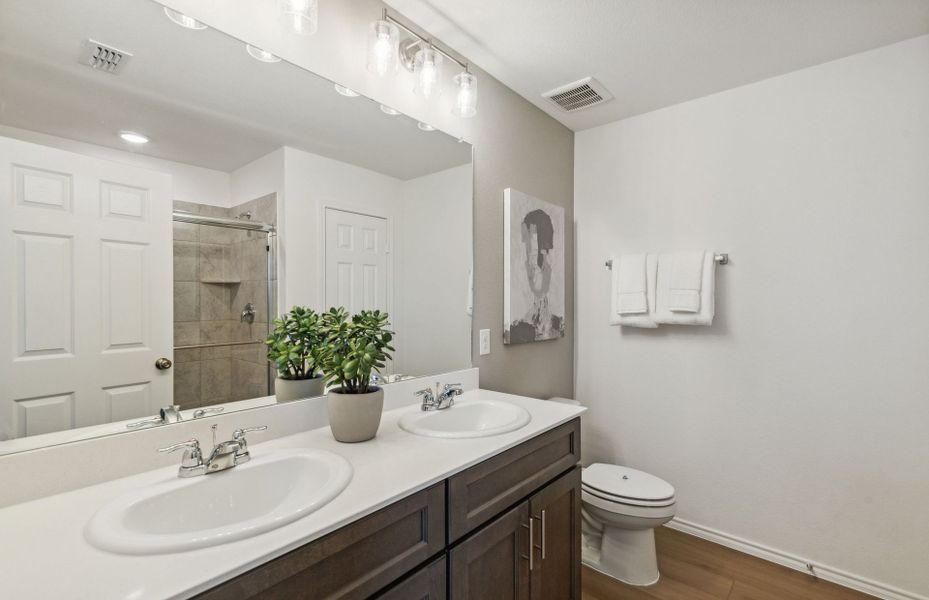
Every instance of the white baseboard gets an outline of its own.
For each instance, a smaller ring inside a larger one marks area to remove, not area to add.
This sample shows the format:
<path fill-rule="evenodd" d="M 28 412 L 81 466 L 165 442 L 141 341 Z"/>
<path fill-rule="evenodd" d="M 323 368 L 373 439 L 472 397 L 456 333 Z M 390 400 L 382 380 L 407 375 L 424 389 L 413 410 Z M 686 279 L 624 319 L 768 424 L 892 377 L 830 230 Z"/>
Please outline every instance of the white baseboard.
<path fill-rule="evenodd" d="M 809 574 L 808 564 L 812 566 L 813 571 L 818 578 L 827 581 L 886 600 L 929 600 L 929 597 L 904 590 L 865 578 L 825 565 L 817 564 L 805 559 L 716 530 L 683 520 L 675 518 L 665 526 L 756 557 Z"/>

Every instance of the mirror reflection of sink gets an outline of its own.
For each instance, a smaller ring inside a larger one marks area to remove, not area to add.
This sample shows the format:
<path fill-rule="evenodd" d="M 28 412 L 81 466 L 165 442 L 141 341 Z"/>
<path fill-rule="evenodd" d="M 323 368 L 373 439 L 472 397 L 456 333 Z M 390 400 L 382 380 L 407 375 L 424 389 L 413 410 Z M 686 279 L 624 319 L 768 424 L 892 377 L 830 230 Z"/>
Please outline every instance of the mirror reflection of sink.
<path fill-rule="evenodd" d="M 479 399 L 477 400 L 461 400 L 451 407 L 443 410 L 430 411 L 412 410 L 401 417 L 398 424 L 401 429 L 416 435 L 439 438 L 467 438 L 488 437 L 514 431 L 523 427 L 531 421 L 531 414 L 519 405 L 497 400 Z"/>
<path fill-rule="evenodd" d="M 216 545 L 249 537 L 286 525 L 324 506 L 341 493 L 351 480 L 354 471 L 348 461 L 333 453 L 308 449 L 276 450 L 263 456 L 253 456 L 251 461 L 224 472 L 183 479 L 178 478 L 144 487 L 116 498 L 98 511 L 85 527 L 85 537 L 94 547 L 121 554 L 155 554 L 176 552 Z"/>

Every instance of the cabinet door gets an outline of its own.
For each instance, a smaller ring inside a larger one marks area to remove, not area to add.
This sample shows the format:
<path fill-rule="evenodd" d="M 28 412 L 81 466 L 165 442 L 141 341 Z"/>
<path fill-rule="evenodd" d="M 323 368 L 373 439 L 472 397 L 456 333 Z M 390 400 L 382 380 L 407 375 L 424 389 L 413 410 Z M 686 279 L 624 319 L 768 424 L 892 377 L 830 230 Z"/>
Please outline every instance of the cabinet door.
<path fill-rule="evenodd" d="M 531 525 L 535 528 L 533 538 L 534 567 L 531 572 L 532 600 L 580 600 L 581 534 L 581 469 L 577 467 L 548 485 L 530 498 Z"/>
<path fill-rule="evenodd" d="M 382 594 L 377 596 L 377 600 L 446 600 L 447 566 L 446 558 L 444 556 L 419 570 Z"/>
<path fill-rule="evenodd" d="M 499 517 L 484 528 L 452 549 L 449 554 L 450 600 L 530 600 L 529 577 L 529 502 L 524 502 Z"/>

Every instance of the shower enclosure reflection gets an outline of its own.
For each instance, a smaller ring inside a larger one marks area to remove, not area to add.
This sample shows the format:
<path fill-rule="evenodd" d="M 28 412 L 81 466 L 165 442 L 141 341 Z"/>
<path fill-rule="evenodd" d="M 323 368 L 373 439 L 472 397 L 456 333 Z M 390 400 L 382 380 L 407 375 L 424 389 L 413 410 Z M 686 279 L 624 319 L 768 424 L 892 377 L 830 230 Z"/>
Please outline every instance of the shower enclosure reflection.
<path fill-rule="evenodd" d="M 179 201 L 174 202 L 173 246 L 174 270 L 174 403 L 183 410 L 272 395 L 273 385 L 264 343 L 269 330 L 269 306 L 273 307 L 277 289 L 273 261 L 277 205 L 275 193 L 230 208 Z"/>

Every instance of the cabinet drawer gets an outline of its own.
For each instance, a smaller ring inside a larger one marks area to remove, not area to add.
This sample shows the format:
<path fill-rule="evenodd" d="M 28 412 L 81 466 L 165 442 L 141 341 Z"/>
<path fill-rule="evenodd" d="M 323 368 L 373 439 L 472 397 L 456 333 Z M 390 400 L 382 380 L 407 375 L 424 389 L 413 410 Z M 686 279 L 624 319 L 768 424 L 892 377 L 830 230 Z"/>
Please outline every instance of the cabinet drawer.
<path fill-rule="evenodd" d="M 377 600 L 446 600 L 447 564 L 445 556 L 420 569 L 381 595 L 377 596 Z"/>
<path fill-rule="evenodd" d="M 491 519 L 578 463 L 580 459 L 580 419 L 575 419 L 474 466 L 448 479 L 448 525 L 449 543 L 453 542 Z"/>
<path fill-rule="evenodd" d="M 368 598 L 445 548 L 445 492 L 443 482 L 400 501 L 225 583 L 199 596 L 203 600 L 267 599 L 310 600 L 359 599 Z"/>

